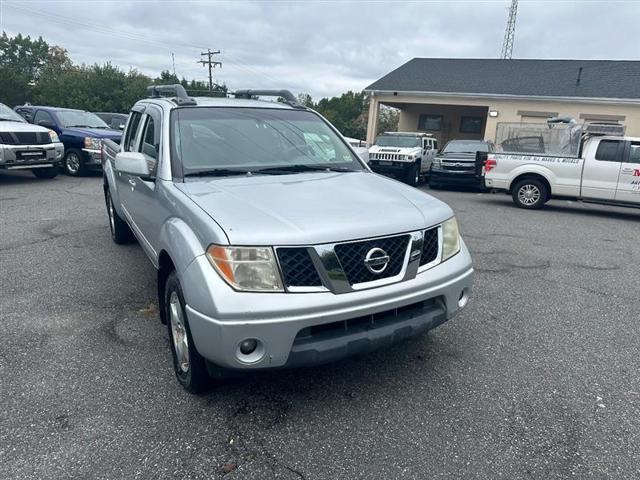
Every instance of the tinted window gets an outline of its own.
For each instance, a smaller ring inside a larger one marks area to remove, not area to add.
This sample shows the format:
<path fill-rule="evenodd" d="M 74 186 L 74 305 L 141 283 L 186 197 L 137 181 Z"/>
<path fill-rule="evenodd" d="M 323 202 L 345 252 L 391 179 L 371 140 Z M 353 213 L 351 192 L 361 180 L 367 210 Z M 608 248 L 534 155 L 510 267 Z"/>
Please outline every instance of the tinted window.
<path fill-rule="evenodd" d="M 156 143 L 155 138 L 155 130 L 153 118 L 149 116 L 146 126 L 141 148 L 142 153 L 154 159 L 157 159 Z"/>
<path fill-rule="evenodd" d="M 136 136 L 140 122 L 141 116 L 142 116 L 140 112 L 132 112 L 131 117 L 127 131 L 125 136 L 124 151 L 132 151 L 135 147 L 135 142 Z"/>
<path fill-rule="evenodd" d="M 48 122 L 52 124 L 54 123 L 52 116 L 47 112 L 42 110 L 38 110 L 35 115 L 33 121 L 34 124 L 39 124 L 39 122 L 44 121 Z"/>
<path fill-rule="evenodd" d="M 602 140 L 599 144 L 597 149 L 595 159 L 601 161 L 607 161 L 618 162 L 620 161 L 618 153 L 621 141 L 617 140 Z"/>
<path fill-rule="evenodd" d="M 631 142 L 630 147 L 628 161 L 630 163 L 636 163 L 640 164 L 640 142 Z"/>
<path fill-rule="evenodd" d="M 420 115 L 419 119 L 418 128 L 421 130 L 425 130 L 438 131 L 442 129 L 442 121 L 443 119 L 442 115 Z"/>

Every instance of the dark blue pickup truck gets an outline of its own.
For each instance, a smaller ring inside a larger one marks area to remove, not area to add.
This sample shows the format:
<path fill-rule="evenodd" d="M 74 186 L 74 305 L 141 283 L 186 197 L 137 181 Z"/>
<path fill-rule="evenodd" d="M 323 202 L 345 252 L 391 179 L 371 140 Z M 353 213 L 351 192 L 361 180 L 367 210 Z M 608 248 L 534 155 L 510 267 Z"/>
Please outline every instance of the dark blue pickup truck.
<path fill-rule="evenodd" d="M 89 170 L 101 170 L 101 143 L 103 139 L 109 139 L 119 143 L 122 135 L 121 131 L 111 129 L 108 125 L 95 114 L 80 110 L 53 107 L 25 105 L 15 107 L 14 110 L 25 118 L 28 122 L 49 128 L 57 133 L 65 148 L 63 167 L 68 174 L 75 176 L 81 175 Z"/>

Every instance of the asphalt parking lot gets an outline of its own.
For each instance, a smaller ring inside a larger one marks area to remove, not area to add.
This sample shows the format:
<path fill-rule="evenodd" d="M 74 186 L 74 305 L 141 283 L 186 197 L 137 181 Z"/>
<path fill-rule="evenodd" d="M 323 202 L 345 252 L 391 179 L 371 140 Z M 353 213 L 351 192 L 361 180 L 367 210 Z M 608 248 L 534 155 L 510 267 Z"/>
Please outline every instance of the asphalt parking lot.
<path fill-rule="evenodd" d="M 157 318 L 154 270 L 137 244 L 123 247 L 111 243 L 99 177 L 38 180 L 27 174 L 0 175 L 0 310 L 2 329 L 0 348 L 0 479 L 94 478 L 223 478 L 227 479 L 478 478 L 533 479 L 578 478 L 639 478 L 640 472 L 640 304 L 638 266 L 640 262 L 640 211 L 553 200 L 544 211 L 517 210 L 506 195 L 439 191 L 431 192 L 453 206 L 474 259 L 476 271 L 474 298 L 465 312 L 427 335 L 373 354 L 311 369 L 274 372 L 235 380 L 200 397 L 186 394 L 174 379 L 166 331 Z"/>

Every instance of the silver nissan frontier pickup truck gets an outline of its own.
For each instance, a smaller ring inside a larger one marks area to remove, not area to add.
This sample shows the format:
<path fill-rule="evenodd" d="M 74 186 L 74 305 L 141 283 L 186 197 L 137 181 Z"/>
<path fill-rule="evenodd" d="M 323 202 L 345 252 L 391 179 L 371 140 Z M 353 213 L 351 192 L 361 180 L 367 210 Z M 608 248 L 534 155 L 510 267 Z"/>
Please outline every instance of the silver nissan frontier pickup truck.
<path fill-rule="evenodd" d="M 104 191 L 112 238 L 118 244 L 136 238 L 156 268 L 160 318 L 168 327 L 175 374 L 188 392 L 203 391 L 211 378 L 222 378 L 234 371 L 303 366 L 328 362 L 390 344 L 442 324 L 468 303 L 472 285 L 473 266 L 450 207 L 417 189 L 371 172 L 332 125 L 318 114 L 298 104 L 288 90 L 239 90 L 228 98 L 189 98 L 181 85 L 149 87 L 151 97 L 140 101 L 132 108 L 120 146 L 107 140 L 103 143 Z M 278 102 L 258 100 L 267 96 L 280 97 Z"/>

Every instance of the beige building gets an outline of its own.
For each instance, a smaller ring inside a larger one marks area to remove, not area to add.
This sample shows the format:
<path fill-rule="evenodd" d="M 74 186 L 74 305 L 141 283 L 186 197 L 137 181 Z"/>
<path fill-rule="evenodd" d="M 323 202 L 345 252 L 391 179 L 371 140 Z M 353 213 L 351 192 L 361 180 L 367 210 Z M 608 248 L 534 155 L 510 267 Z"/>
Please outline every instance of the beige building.
<path fill-rule="evenodd" d="M 569 116 L 580 122 L 597 120 L 616 121 L 626 125 L 626 135 L 640 137 L 640 61 L 533 60 L 461 59 L 437 59 L 415 58 L 366 88 L 371 97 L 367 135 L 367 144 L 373 144 L 378 128 L 378 114 L 381 104 L 400 109 L 399 131 L 419 131 L 431 133 L 443 144 L 452 139 L 486 139 L 494 142 L 497 122 L 544 122 L 548 117 Z"/>

